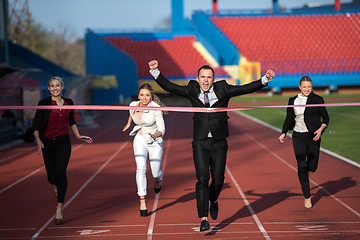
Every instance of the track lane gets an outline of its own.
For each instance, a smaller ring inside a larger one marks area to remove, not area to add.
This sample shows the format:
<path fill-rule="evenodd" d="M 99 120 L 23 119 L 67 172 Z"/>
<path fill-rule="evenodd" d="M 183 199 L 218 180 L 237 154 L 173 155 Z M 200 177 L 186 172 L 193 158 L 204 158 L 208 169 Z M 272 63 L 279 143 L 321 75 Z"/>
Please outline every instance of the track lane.
<path fill-rule="evenodd" d="M 310 174 L 314 206 L 311 210 L 303 208 L 303 198 L 297 177 L 296 162 L 292 149 L 292 141 L 288 137 L 285 144 L 280 144 L 277 138 L 280 134 L 270 129 L 264 128 L 250 120 L 243 117 L 237 118 L 233 112 L 230 116 L 231 128 L 239 132 L 242 137 L 238 136 L 236 139 L 245 138 L 245 142 L 239 143 L 246 147 L 246 152 L 238 152 L 238 156 L 251 156 L 242 163 L 247 170 L 234 172 L 234 176 L 243 174 L 242 181 L 246 195 L 253 198 L 252 204 L 259 217 L 264 223 L 264 227 L 272 238 L 284 237 L 296 233 L 299 239 L 305 237 L 301 233 L 306 234 L 307 238 L 314 239 L 321 237 L 343 235 L 350 239 L 357 239 L 360 233 L 359 228 L 360 220 L 358 216 L 360 189 L 357 185 L 359 178 L 359 169 L 322 152 L 320 156 L 319 168 L 316 173 Z M 329 193 L 333 194 L 332 197 L 318 187 L 323 187 Z M 284 224 L 270 224 L 273 222 Z M 233 166 L 230 161 L 228 166 Z M 344 207 L 346 205 L 353 210 Z"/>
<path fill-rule="evenodd" d="M 29 240 L 29 232 L 35 233 L 37 229 L 41 227 L 55 213 L 56 203 L 53 195 L 51 186 L 47 183 L 45 170 L 42 168 L 41 170 L 20 182 L 0 195 L 0 201 L 5 204 L 0 204 L 0 214 L 1 212 L 0 223 L 1 229 L 11 229 L 9 230 L 0 230 L 0 237 L 7 236 L 23 237 L 25 235 Z M 75 193 L 78 188 L 79 183 L 86 181 L 88 175 L 90 174 L 91 168 L 85 169 L 84 166 L 95 166 L 101 164 L 101 159 L 93 157 L 99 155 L 104 156 L 104 148 L 91 148 L 91 145 L 77 144 L 72 138 L 73 146 L 73 151 L 68 170 L 69 187 L 66 200 Z M 13 171 L 9 178 L 6 178 L 5 184 L 9 182 L 13 182 L 14 176 L 22 177 L 29 172 L 23 170 L 33 170 L 39 167 L 39 164 L 43 164 L 34 147 L 34 153 L 29 154 L 27 158 L 14 161 L 7 165 L 1 167 L 1 171 Z M 108 131 L 106 124 L 104 128 L 99 130 L 90 129 L 94 134 Z M 105 118 L 100 120 L 106 123 L 109 119 L 111 122 L 114 115 L 106 120 L 106 114 Z M 107 142 L 107 136 L 104 136 L 103 139 L 99 138 L 99 142 Z M 92 151 L 97 150 L 101 152 L 95 155 Z M 88 132 L 82 129 L 82 133 Z M 76 149 L 84 149 L 82 150 L 74 151 Z M 31 229 L 25 231 L 20 229 Z M 74 169 L 80 169 L 79 171 Z"/>
<path fill-rule="evenodd" d="M 135 180 L 135 165 L 131 141 L 115 157 L 78 195 L 64 210 L 64 225 L 56 226 L 51 222 L 38 237 L 51 239 L 72 238 L 87 239 L 92 236 L 102 239 L 229 239 L 239 239 L 243 238 L 266 239 L 244 201 L 247 200 L 270 239 L 305 239 L 323 239 L 342 236 L 348 239 L 357 239 L 360 235 L 358 217 L 312 183 L 315 206 L 310 211 L 303 208 L 302 196 L 296 173 L 291 167 L 295 168 L 291 139 L 280 145 L 277 140 L 277 133 L 234 113 L 230 113 L 230 130 L 228 160 L 228 171 L 226 175 L 225 184 L 219 200 L 219 219 L 210 221 L 212 230 L 208 232 L 198 232 L 200 222 L 197 217 L 195 195 L 195 172 L 192 159 L 191 139 L 192 133 L 192 114 L 180 113 L 172 113 L 165 118 L 167 129 L 164 144 L 164 153 L 168 152 L 163 184 L 153 221 L 152 234 L 148 234 L 153 217 L 139 218 L 138 202 Z M 27 239 L 39 230 L 54 213 L 56 204 L 51 193 L 51 188 L 46 181 L 45 171 L 43 170 L 0 195 L 1 204 L 0 213 L 12 224 L 6 224 L 1 220 L 0 239 L 5 238 L 12 239 L 19 238 Z M 73 153 L 68 172 L 69 182 L 68 201 L 101 166 L 114 154 L 121 144 L 129 140 L 127 134 L 120 132 L 127 114 L 108 113 L 106 118 L 101 118 L 103 128 L 119 124 L 97 139 L 93 145 L 87 145 Z M 318 172 L 311 175 L 311 179 L 359 213 L 360 187 L 356 184 L 359 180 L 359 170 L 326 154 L 321 153 Z M 152 189 L 152 179 L 148 178 L 148 192 L 147 203 L 149 211 L 153 207 L 155 195 Z M 85 134 L 93 136 L 104 129 L 89 129 Z M 171 129 L 171 143 L 167 147 L 168 138 Z M 238 194 L 237 183 L 244 195 Z M 11 163 L 22 163 L 21 158 Z M 6 226 L 16 230 L 4 230 Z M 8 211 L 11 207 L 17 210 Z M 28 202 L 35 205 L 28 206 Z M 234 179 L 230 177 L 229 170 Z M 23 215 L 27 217 L 18 218 Z"/>

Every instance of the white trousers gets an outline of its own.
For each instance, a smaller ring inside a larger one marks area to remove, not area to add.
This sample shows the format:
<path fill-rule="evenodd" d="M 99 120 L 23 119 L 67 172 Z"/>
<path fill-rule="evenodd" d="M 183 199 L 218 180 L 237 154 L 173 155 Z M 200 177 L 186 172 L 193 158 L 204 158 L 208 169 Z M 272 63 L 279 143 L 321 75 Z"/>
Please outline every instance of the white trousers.
<path fill-rule="evenodd" d="M 136 176 L 137 190 L 138 190 L 137 194 L 140 196 L 147 196 L 147 181 L 146 177 L 147 163 L 147 157 L 149 154 L 149 160 L 150 170 L 155 182 L 156 181 L 162 180 L 161 162 L 162 158 L 163 150 L 162 145 L 163 147 L 163 140 L 162 138 L 149 144 L 146 143 L 144 137 L 140 134 L 136 134 L 136 135 L 133 141 L 133 146 L 136 164 Z"/>

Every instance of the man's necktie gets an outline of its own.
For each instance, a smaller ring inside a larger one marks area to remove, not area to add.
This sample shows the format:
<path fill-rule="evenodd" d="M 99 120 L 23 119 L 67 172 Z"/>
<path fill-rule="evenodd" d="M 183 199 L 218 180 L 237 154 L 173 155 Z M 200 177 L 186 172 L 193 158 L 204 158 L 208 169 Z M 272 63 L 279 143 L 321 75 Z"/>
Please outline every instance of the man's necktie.
<path fill-rule="evenodd" d="M 209 108 L 210 106 L 208 95 L 208 92 L 204 92 L 204 103 L 205 107 Z"/>

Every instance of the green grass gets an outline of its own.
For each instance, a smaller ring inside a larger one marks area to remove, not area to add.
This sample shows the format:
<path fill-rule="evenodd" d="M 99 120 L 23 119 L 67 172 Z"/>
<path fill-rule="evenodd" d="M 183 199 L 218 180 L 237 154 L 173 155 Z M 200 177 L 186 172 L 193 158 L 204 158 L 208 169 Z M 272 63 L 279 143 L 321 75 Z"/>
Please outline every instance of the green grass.
<path fill-rule="evenodd" d="M 271 96 L 267 96 L 259 95 L 255 93 L 251 93 L 253 94 L 242 95 L 244 96 L 235 97 L 231 98 L 230 102 L 241 102 L 241 103 L 261 101 L 284 101 L 287 103 L 288 98 L 289 100 L 289 96 L 275 95 Z"/>
<path fill-rule="evenodd" d="M 322 137 L 322 141 L 321 146 L 324 148 L 337 153 L 354 161 L 360 164 L 360 143 L 359 139 L 360 131 L 360 106 L 355 106 L 351 107 L 346 106 L 342 107 L 326 107 L 329 114 L 330 120 L 329 126 Z M 242 112 L 263 121 L 271 125 L 281 129 L 286 115 L 286 108 L 273 108 L 271 109 L 254 109 L 242 111 Z M 344 99 L 350 97 L 359 97 L 360 102 L 360 95 L 341 95 L 337 94 L 332 96 L 326 96 L 324 100 L 331 98 L 331 102 L 344 102 Z M 271 99 L 263 100 L 261 101 L 266 101 Z M 284 98 L 288 100 L 288 97 Z"/>

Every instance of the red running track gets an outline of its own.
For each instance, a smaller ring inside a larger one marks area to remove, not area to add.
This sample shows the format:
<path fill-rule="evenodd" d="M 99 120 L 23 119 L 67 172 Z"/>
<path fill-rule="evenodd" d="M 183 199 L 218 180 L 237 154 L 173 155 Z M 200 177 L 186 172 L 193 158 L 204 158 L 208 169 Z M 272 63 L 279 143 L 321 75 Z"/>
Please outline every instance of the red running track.
<path fill-rule="evenodd" d="M 63 213 L 65 222 L 61 225 L 54 225 L 54 216 L 56 204 L 51 187 L 47 182 L 43 163 L 36 151 L 35 144 L 26 144 L 0 153 L 0 239 L 186 239 L 360 239 L 360 188 L 358 184 L 360 180 L 359 169 L 322 152 L 318 172 L 310 175 L 314 205 L 312 209 L 305 209 L 296 171 L 296 166 L 290 137 L 281 145 L 277 139 L 279 133 L 252 121 L 234 112 L 229 113 L 230 130 L 228 159 L 225 184 L 219 200 L 219 216 L 217 220 L 210 220 L 211 230 L 207 232 L 198 232 L 200 221 L 197 217 L 195 197 L 195 173 L 192 160 L 191 140 L 192 136 L 192 114 L 172 112 L 165 117 L 166 127 L 162 168 L 164 173 L 162 191 L 156 196 L 153 191 L 153 181 L 148 177 L 148 190 L 147 205 L 151 215 L 145 218 L 139 216 L 139 205 L 135 181 L 135 164 L 132 148 L 132 139 L 121 130 L 127 119 L 127 111 L 109 111 L 101 113 L 96 120 L 101 127 L 93 129 L 81 129 L 81 133 L 92 136 L 95 142 L 90 146 L 73 140 L 73 149 L 68 171 L 69 186 Z"/>

